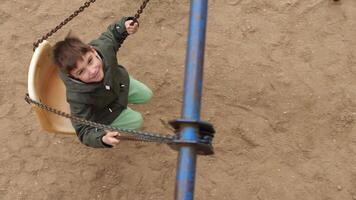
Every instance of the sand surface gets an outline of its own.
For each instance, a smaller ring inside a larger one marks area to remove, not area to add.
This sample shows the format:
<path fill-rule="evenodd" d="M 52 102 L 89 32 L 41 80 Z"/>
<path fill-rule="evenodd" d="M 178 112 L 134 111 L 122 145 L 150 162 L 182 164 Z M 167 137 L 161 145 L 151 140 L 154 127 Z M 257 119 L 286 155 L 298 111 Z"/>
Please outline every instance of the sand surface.
<path fill-rule="evenodd" d="M 356 200 L 356 0 L 342 0 L 337 3 L 326 0 L 210 0 L 209 5 L 201 118 L 214 124 L 217 133 L 214 141 L 215 155 L 198 158 L 195 194 L 197 200 L 217 199 L 239 200 Z M 100 200 L 134 200 L 147 199 L 160 200 L 173 199 L 177 153 L 165 145 L 128 143 L 123 142 L 115 149 L 92 149 L 81 144 L 75 136 L 70 137 L 45 133 L 40 129 L 33 112 L 23 99 L 27 89 L 27 73 L 32 54 L 32 43 L 71 13 L 85 1 L 78 0 L 67 1 L 42 0 L 0 0 L 0 130 L 0 199 L 9 200 L 48 200 Z M 126 41 L 118 56 L 119 62 L 125 66 L 132 75 L 152 88 L 155 96 L 149 104 L 132 107 L 143 113 L 145 120 L 144 130 L 162 133 L 172 133 L 167 124 L 168 120 L 180 117 L 182 102 L 183 84 L 189 8 L 189 0 L 152 0 L 141 17 L 140 30 Z M 87 42 L 102 32 L 113 20 L 135 13 L 141 1 L 137 0 L 98 0 L 92 6 L 49 39 L 52 44 L 61 39 L 71 30 Z"/>

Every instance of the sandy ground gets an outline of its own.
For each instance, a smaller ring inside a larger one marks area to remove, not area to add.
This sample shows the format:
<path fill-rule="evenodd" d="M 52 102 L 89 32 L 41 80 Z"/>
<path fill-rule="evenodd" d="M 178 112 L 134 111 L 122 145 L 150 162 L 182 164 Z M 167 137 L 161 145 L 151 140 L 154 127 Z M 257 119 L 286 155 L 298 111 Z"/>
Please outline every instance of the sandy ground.
<path fill-rule="evenodd" d="M 356 0 L 341 0 L 338 4 L 328 0 L 210 0 L 206 47 L 202 118 L 214 124 L 217 132 L 214 142 L 215 155 L 198 158 L 195 199 L 270 200 L 356 200 L 356 4 Z M 114 149 L 92 149 L 80 144 L 76 137 L 48 134 L 41 130 L 31 109 L 22 99 L 27 91 L 27 72 L 32 53 L 32 43 L 56 25 L 84 2 L 80 0 L 65 1 L 43 0 L 30 1 L 12 0 L 0 0 L 0 7 L 0 115 L 0 156 L 0 199 L 12 200 L 19 199 L 59 199 L 105 199 L 130 200 L 149 199 L 160 200 L 173 199 L 177 153 L 165 145 L 125 143 Z M 139 32 L 128 39 L 119 53 L 119 62 L 128 68 L 131 74 L 151 87 L 155 95 L 150 104 L 133 107 L 143 113 L 145 120 L 144 130 L 165 133 L 172 133 L 166 124 L 167 120 L 179 118 L 182 104 L 183 81 L 189 8 L 189 0 L 152 0 L 143 14 Z M 115 19 L 135 13 L 141 1 L 108 0 L 98 1 L 49 40 L 52 44 L 61 39 L 71 30 L 86 42 L 95 37 Z"/>

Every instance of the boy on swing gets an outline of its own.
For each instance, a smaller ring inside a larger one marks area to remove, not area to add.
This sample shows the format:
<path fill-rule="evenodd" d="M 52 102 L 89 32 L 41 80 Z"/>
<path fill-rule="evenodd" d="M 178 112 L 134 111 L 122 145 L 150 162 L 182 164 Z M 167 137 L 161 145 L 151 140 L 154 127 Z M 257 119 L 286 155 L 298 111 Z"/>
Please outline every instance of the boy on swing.
<path fill-rule="evenodd" d="M 77 38 L 67 35 L 65 39 L 56 43 L 53 49 L 53 56 L 55 64 L 59 67 L 60 76 L 66 87 L 67 101 L 70 106 L 71 114 L 75 116 L 99 123 L 106 124 L 119 128 L 136 129 L 141 128 L 143 121 L 141 114 L 126 106 L 129 103 L 138 104 L 148 102 L 152 96 L 152 92 L 147 86 L 131 77 L 122 65 L 118 64 L 116 55 L 120 46 L 119 42 L 122 38 L 126 30 L 128 34 L 134 34 L 138 29 L 138 23 L 131 24 L 132 18 L 125 17 L 120 20 L 112 24 L 96 39 L 86 44 Z M 120 134 L 117 132 L 109 132 L 71 121 L 79 140 L 87 146 L 99 148 L 112 147 L 118 144 L 119 140 L 115 137 Z"/>

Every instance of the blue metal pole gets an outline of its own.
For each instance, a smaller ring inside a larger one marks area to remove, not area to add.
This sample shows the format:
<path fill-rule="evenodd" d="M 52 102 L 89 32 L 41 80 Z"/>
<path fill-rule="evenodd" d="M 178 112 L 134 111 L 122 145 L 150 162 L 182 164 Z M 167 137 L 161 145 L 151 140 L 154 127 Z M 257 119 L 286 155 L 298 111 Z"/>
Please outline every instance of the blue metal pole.
<path fill-rule="evenodd" d="M 183 104 L 182 115 L 182 119 L 195 120 L 200 120 L 200 107 L 202 91 L 203 69 L 204 54 L 207 17 L 207 0 L 191 0 L 190 11 L 190 20 L 189 27 L 188 44 L 186 58 Z M 192 200 L 194 197 L 195 173 L 196 169 L 196 162 L 197 154 L 194 146 L 186 145 L 182 145 L 179 149 L 178 168 L 176 177 L 175 200 Z M 188 124 L 182 127 L 181 131 L 180 140 L 188 142 L 198 142 L 198 128 L 196 125 Z"/>

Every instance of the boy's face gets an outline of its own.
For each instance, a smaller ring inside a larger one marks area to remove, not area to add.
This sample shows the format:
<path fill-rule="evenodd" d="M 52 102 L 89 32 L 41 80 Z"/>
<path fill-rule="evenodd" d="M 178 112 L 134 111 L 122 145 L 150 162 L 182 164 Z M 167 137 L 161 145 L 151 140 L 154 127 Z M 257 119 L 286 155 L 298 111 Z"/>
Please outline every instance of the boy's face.
<path fill-rule="evenodd" d="M 72 70 L 71 70 L 69 74 L 75 78 L 80 80 L 83 82 L 88 83 L 99 82 L 103 80 L 104 75 L 102 61 L 98 58 L 96 53 L 94 49 L 91 50 L 84 55 L 83 55 L 82 59 L 77 61 L 76 66 L 77 67 Z"/>

